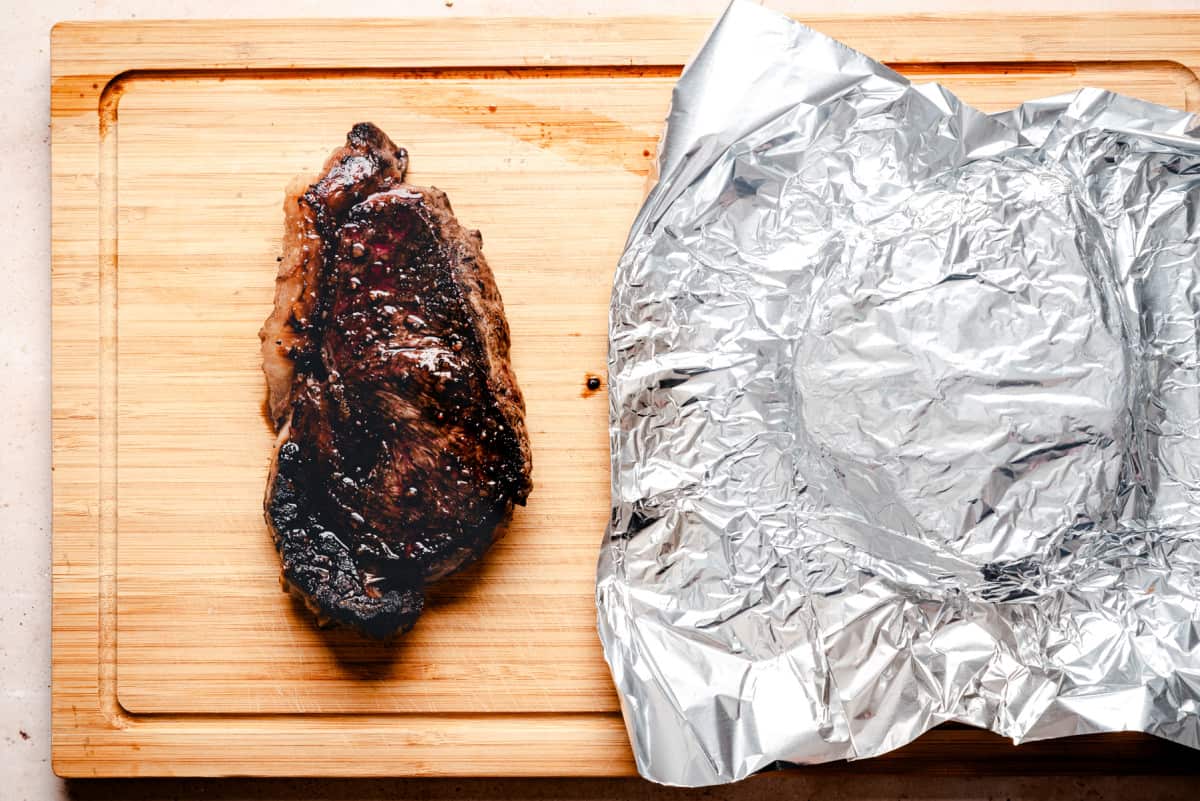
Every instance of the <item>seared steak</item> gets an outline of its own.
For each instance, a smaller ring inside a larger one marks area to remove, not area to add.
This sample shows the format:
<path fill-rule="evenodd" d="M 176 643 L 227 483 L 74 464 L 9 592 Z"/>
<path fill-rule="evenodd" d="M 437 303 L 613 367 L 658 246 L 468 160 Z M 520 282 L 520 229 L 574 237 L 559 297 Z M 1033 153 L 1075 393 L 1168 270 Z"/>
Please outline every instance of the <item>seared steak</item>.
<path fill-rule="evenodd" d="M 301 595 L 322 622 L 348 623 L 377 638 L 411 628 L 424 606 L 424 586 L 478 558 L 496 538 L 515 504 L 523 504 L 531 488 L 531 460 L 522 397 L 509 363 L 509 334 L 498 289 L 481 251 L 481 234 L 459 226 L 443 191 L 404 184 L 408 156 L 374 125 L 356 124 L 314 184 L 294 186 L 287 199 L 284 253 L 277 278 L 275 306 L 261 333 L 270 412 L 279 433 L 265 500 L 266 518 L 282 560 L 284 585 Z"/>

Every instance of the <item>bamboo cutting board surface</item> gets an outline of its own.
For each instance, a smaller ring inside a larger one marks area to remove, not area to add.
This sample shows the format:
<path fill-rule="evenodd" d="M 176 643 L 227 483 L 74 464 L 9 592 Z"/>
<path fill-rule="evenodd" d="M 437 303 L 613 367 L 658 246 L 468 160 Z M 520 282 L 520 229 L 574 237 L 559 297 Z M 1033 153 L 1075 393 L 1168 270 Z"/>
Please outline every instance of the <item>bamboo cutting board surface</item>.
<path fill-rule="evenodd" d="M 628 775 L 634 768 L 594 624 L 594 559 L 608 513 L 607 403 L 586 381 L 605 374 L 607 304 L 612 270 L 642 195 L 673 82 L 712 21 L 640 18 L 604 20 L 161 22 L 63 24 L 53 32 L 53 84 L 54 766 L 59 775 Z M 262 520 L 261 500 L 273 435 L 264 416 L 257 330 L 270 309 L 285 186 L 296 173 L 314 173 L 354 122 L 373 120 L 411 153 L 410 181 L 444 188 L 464 225 L 481 229 L 512 328 L 514 367 L 527 399 L 536 491 L 483 563 L 434 587 L 430 607 L 414 632 L 388 646 L 314 628 L 311 617 L 278 588 L 279 563 Z M 1095 17 L 826 18 L 804 21 L 923 80 L 938 80 L 987 111 L 1090 84 L 1178 107 L 1200 110 L 1200 15 Z M 1115 765 L 1183 769 L 1172 747 L 1138 736 L 1117 736 L 1012 748 L 988 733 L 946 728 L 857 770 L 1064 770 Z"/>

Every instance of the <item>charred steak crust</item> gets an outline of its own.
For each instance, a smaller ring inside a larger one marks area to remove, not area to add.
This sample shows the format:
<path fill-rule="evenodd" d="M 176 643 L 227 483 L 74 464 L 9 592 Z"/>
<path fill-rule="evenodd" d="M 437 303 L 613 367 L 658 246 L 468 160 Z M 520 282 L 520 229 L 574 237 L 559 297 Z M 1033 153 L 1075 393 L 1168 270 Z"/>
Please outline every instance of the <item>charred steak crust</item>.
<path fill-rule="evenodd" d="M 283 257 L 277 278 L 275 306 L 261 333 L 271 415 L 279 432 L 265 500 L 266 518 L 283 563 L 284 584 L 300 595 L 321 620 L 354 626 L 377 638 L 411 628 L 424 607 L 424 586 L 477 559 L 494 542 L 516 503 L 523 504 L 531 488 L 531 454 L 524 422 L 524 403 L 509 362 L 509 332 L 493 275 L 482 255 L 480 234 L 458 225 L 444 192 L 404 184 L 408 156 L 371 123 L 360 123 L 328 161 L 319 180 L 288 195 Z"/>

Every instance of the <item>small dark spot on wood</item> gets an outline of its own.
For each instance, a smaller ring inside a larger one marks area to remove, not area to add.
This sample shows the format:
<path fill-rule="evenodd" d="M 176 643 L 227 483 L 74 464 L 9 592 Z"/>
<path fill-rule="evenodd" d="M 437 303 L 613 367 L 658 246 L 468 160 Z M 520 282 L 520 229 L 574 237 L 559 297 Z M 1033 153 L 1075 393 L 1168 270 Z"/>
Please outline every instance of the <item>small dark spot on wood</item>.
<path fill-rule="evenodd" d="M 99 84 L 98 83 L 94 83 L 91 85 L 92 89 L 97 89 L 99 88 Z"/>
<path fill-rule="evenodd" d="M 24 730 L 20 728 L 19 733 L 21 739 L 27 741 L 30 739 L 30 735 Z"/>
<path fill-rule="evenodd" d="M 648 149 L 644 149 L 643 151 L 643 155 L 644 157 L 648 157 L 652 154 L 651 153 Z"/>
<path fill-rule="evenodd" d="M 495 113 L 497 110 L 497 106 L 493 105 L 489 105 L 487 108 L 490 113 Z"/>
<path fill-rule="evenodd" d="M 584 390 L 581 397 L 588 397 L 593 394 L 601 388 L 603 383 L 599 376 L 592 374 L 585 375 Z"/>

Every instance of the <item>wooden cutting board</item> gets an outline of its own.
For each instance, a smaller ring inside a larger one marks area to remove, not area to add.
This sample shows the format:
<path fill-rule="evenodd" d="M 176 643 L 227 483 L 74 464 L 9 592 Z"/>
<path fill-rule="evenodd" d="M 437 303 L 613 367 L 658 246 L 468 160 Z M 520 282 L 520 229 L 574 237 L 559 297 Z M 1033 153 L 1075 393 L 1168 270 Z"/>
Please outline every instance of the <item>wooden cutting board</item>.
<path fill-rule="evenodd" d="M 53 761 L 59 775 L 628 775 L 634 765 L 595 631 L 593 593 L 595 558 L 609 510 L 606 392 L 587 389 L 588 377 L 605 377 L 606 311 L 612 270 L 640 201 L 673 81 L 712 23 L 706 19 L 335 21 L 69 23 L 56 26 L 52 36 L 54 497 Z M 278 586 L 278 562 L 261 516 L 261 498 L 273 436 L 264 417 L 257 331 L 270 308 L 285 185 L 296 173 L 314 173 L 353 123 L 373 120 L 411 152 L 411 181 L 446 189 L 463 224 L 481 229 L 511 322 L 515 369 L 527 398 L 537 489 L 484 563 L 439 585 L 417 630 L 391 646 L 368 643 L 347 632 L 321 632 Z M 819 18 L 806 22 L 923 80 L 938 80 L 986 110 L 1094 84 L 1179 108 L 1200 109 L 1200 14 L 1077 17 Z M 1142 736 L 1113 736 L 1013 748 L 990 734 L 960 728 L 937 730 L 910 747 L 852 770 L 1185 770 L 1174 748 Z"/>

